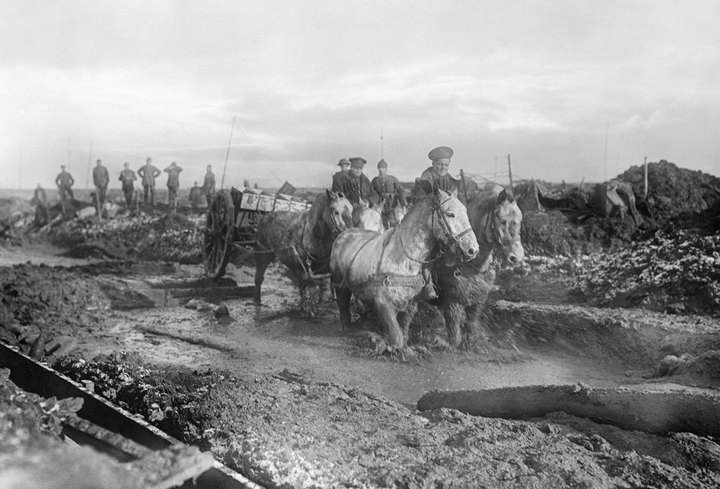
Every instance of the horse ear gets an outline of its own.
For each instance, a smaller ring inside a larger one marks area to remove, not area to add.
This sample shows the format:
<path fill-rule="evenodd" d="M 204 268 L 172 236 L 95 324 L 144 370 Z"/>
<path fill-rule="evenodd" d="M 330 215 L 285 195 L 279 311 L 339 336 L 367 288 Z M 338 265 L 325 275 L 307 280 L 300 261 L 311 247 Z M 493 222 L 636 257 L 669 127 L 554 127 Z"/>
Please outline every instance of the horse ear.
<path fill-rule="evenodd" d="M 450 191 L 449 193 L 454 197 L 457 198 L 458 196 L 458 190 L 459 190 L 457 186 L 454 186 Z"/>
<path fill-rule="evenodd" d="M 503 189 L 498 196 L 496 200 L 496 202 L 498 205 L 508 200 L 508 196 L 507 192 L 503 187 Z"/>
<path fill-rule="evenodd" d="M 334 200 L 334 198 L 333 194 L 338 195 L 334 193 L 336 192 L 331 192 L 330 190 L 326 189 L 326 193 L 328 198 L 330 201 Z"/>
<path fill-rule="evenodd" d="M 426 180 L 422 179 L 416 179 L 416 186 L 418 186 L 426 195 L 431 193 L 433 192 L 433 188 L 430 182 Z"/>

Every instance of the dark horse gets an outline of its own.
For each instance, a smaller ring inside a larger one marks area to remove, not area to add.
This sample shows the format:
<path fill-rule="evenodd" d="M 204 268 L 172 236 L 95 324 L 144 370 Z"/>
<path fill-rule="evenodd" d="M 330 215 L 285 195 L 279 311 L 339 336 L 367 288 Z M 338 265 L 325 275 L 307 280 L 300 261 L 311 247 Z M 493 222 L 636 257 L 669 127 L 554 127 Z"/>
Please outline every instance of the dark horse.
<path fill-rule="evenodd" d="M 467 345 L 479 331 L 479 317 L 495 280 L 496 272 L 493 266 L 493 249 L 500 250 L 509 264 L 519 266 L 524 260 L 524 250 L 520 240 L 522 214 L 512 195 L 503 190 L 499 194 L 481 195 L 472 199 L 467 203 L 468 217 L 480 248 L 478 255 L 470 261 L 460 261 L 453 253 L 446 253 L 432 266 L 433 278 L 438 290 L 439 300 L 443 308 L 449 342 L 452 347 L 456 348 L 463 344 Z"/>
<path fill-rule="evenodd" d="M 457 253 L 471 259 L 478 253 L 478 244 L 470 226 L 465 206 L 453 195 L 440 189 L 436 186 L 428 196 L 414 205 L 399 225 L 383 234 L 359 229 L 350 229 L 340 234 L 333 244 L 330 265 L 332 282 L 335 287 L 341 320 L 345 328 L 351 326 L 350 301 L 353 293 L 366 304 L 374 306 L 385 329 L 390 352 L 406 350 L 409 324 L 417 308 L 417 302 L 424 284 L 420 270 L 438 245 L 445 247 L 454 246 Z"/>
<path fill-rule="evenodd" d="M 301 310 L 305 313 L 313 315 L 313 307 L 308 288 L 318 282 L 327 289 L 327 276 L 322 281 L 322 274 L 329 275 L 329 259 L 333 241 L 339 233 L 351 227 L 352 205 L 341 193 L 327 191 L 315 200 L 310 209 L 302 213 L 285 211 L 266 214 L 259 220 L 256 241 L 255 303 L 259 305 L 261 301 L 261 288 L 268 265 L 277 257 L 290 271 L 291 279 L 300 287 L 301 303 Z"/>

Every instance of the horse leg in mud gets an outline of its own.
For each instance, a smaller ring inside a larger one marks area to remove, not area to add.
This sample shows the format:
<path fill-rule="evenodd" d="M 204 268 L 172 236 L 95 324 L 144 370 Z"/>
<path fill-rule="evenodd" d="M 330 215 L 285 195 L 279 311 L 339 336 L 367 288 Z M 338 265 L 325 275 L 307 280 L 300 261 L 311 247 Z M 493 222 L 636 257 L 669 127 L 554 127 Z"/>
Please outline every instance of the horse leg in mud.
<path fill-rule="evenodd" d="M 305 280 L 299 281 L 300 295 L 300 308 L 302 313 L 307 315 L 311 317 L 315 317 L 315 310 L 312 295 L 312 282 Z"/>
<path fill-rule="evenodd" d="M 443 311 L 447 330 L 448 342 L 453 348 L 458 348 L 462 341 L 462 325 L 465 319 L 465 309 L 462 305 L 455 301 L 447 300 L 444 304 Z"/>
<path fill-rule="evenodd" d="M 349 329 L 351 326 L 351 317 L 350 306 L 352 294 L 350 289 L 342 287 L 335 287 L 336 300 L 338 305 L 341 323 L 343 327 Z"/>
<path fill-rule="evenodd" d="M 482 342 L 487 342 L 487 335 L 480 322 L 480 318 L 484 305 L 473 304 L 465 308 L 467 319 L 463 329 L 463 342 L 466 347 L 468 347 L 475 343 Z"/>
<path fill-rule="evenodd" d="M 409 327 L 411 322 L 417 311 L 418 307 L 418 303 L 412 303 L 407 306 L 405 310 L 400 312 L 397 316 L 399 324 L 402 330 L 406 342 L 409 338 Z"/>
<path fill-rule="evenodd" d="M 255 276 L 255 288 L 254 301 L 255 305 L 261 305 L 261 287 L 264 280 L 264 275 L 267 268 L 276 256 L 272 253 L 262 251 L 255 254 L 256 269 Z"/>
<path fill-rule="evenodd" d="M 385 327 L 386 331 L 388 344 L 392 347 L 401 350 L 406 346 L 406 339 L 400 326 L 397 319 L 397 312 L 393 304 L 383 300 L 377 300 L 375 303 L 376 309 L 382 323 Z"/>
<path fill-rule="evenodd" d="M 323 279 L 318 281 L 319 295 L 319 303 L 330 303 L 333 299 L 332 294 L 332 290 L 330 286 L 330 279 Z"/>

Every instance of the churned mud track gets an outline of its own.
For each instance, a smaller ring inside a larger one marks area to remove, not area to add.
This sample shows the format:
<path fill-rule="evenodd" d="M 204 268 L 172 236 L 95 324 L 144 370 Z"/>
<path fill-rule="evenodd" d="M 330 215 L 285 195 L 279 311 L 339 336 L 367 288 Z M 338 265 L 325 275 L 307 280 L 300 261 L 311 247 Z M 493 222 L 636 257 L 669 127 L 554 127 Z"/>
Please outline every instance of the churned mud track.
<path fill-rule="evenodd" d="M 342 331 L 332 305 L 310 320 L 296 315 L 297 293 L 278 266 L 270 270 L 264 307 L 255 307 L 249 297 L 215 303 L 200 299 L 186 305 L 113 311 L 100 297 L 90 307 L 106 306 L 88 312 L 87 326 L 77 325 L 71 330 L 83 358 L 126 351 L 136 353 L 150 366 L 141 374 L 120 363 L 105 373 L 119 375 L 115 393 L 130 385 L 139 412 L 176 436 L 211 450 L 218 459 L 267 487 L 404 487 L 423 486 L 556 487 L 641 486 L 710 487 L 720 483 L 718 448 L 712 440 L 687 433 L 669 436 L 631 431 L 558 412 L 527 421 L 473 417 L 453 409 L 438 408 L 418 413 L 416 403 L 427 392 L 439 389 L 452 391 L 512 388 L 528 386 L 528 396 L 542 391 L 531 386 L 583 383 L 590 388 L 612 390 L 618 386 L 670 379 L 703 387 L 715 385 L 718 376 L 712 353 L 718 345 L 717 323 L 703 318 L 683 318 L 640 311 L 605 310 L 563 305 L 497 301 L 489 305 L 489 346 L 475 350 L 451 352 L 439 349 L 404 363 L 376 355 L 365 331 L 378 332 L 369 315 L 353 331 Z M 54 273 L 68 284 L 78 279 L 93 295 L 114 265 L 94 264 L 90 270 L 18 268 L 23 277 Z M 170 273 L 177 279 L 197 280 L 201 268 L 183 265 Z M 251 279 L 252 271 L 241 267 L 230 274 L 241 284 Z M 131 281 L 149 276 L 131 268 L 121 276 Z M 442 322 L 429 329 L 442 336 Z M 81 317 L 75 308 L 67 318 Z"/>

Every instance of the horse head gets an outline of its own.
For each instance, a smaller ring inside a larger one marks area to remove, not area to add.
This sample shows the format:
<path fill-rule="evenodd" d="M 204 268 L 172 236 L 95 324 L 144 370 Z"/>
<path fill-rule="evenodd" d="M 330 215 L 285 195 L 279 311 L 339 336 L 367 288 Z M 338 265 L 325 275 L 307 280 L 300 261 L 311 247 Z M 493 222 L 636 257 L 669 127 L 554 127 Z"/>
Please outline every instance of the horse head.
<path fill-rule="evenodd" d="M 403 219 L 407 212 L 407 206 L 402 203 L 400 198 L 396 195 L 393 200 L 391 208 L 391 212 L 388 217 L 388 224 L 390 227 L 394 227 L 398 225 Z"/>
<path fill-rule="evenodd" d="M 345 197 L 343 193 L 326 190 L 328 203 L 322 211 L 322 219 L 335 233 L 339 233 L 349 228 L 353 227 L 352 220 L 353 207 L 349 200 Z"/>
<path fill-rule="evenodd" d="M 361 198 L 360 202 L 353 212 L 353 223 L 354 227 L 361 229 L 374 231 L 383 233 L 385 230 L 382 220 L 382 215 L 372 203 Z"/>
<path fill-rule="evenodd" d="M 462 254 L 465 259 L 472 259 L 479 253 L 479 245 L 470 224 L 466 208 L 457 197 L 457 189 L 449 193 L 441 189 L 435 184 L 431 196 L 427 196 L 432 202 L 432 211 L 431 224 L 434 236 L 439 241 L 446 247 L 455 247 L 456 253 Z"/>
<path fill-rule="evenodd" d="M 513 266 L 519 266 L 523 264 L 525 256 L 520 236 L 522 217 L 522 213 L 517 204 L 512 194 L 503 189 L 496 198 L 492 199 L 492 206 L 490 215 L 486 222 L 485 229 L 485 238 L 502 250 L 504 256 L 508 263 Z"/>

